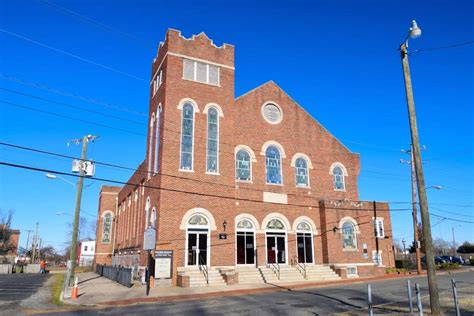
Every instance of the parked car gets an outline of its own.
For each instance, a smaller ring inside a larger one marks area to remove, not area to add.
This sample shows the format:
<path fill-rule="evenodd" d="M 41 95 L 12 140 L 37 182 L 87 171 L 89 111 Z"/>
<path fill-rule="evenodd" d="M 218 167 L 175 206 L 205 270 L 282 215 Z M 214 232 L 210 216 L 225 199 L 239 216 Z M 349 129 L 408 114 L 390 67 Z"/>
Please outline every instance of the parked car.
<path fill-rule="evenodd" d="M 450 256 L 442 256 L 440 257 L 448 262 L 453 263 L 457 263 L 461 265 L 465 264 L 465 262 L 463 258 L 462 257 Z"/>
<path fill-rule="evenodd" d="M 437 265 L 441 265 L 441 264 L 449 262 L 450 261 L 446 260 L 439 256 L 435 256 L 434 258 L 436 266 Z M 426 258 L 425 256 L 421 258 L 422 264 L 425 265 L 426 265 Z"/>

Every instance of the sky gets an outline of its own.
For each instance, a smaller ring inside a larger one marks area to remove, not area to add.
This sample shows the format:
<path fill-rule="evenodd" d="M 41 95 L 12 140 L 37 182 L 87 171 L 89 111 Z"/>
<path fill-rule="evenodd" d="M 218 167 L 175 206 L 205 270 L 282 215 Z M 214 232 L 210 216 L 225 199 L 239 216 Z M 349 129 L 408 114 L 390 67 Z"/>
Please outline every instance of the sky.
<path fill-rule="evenodd" d="M 352 151 L 361 154 L 361 170 L 359 181 L 360 200 L 390 201 L 394 240 L 410 240 L 414 237 L 410 209 L 411 193 L 410 166 L 398 161 L 411 158 L 399 150 L 409 148 L 410 136 L 402 71 L 398 47 L 405 40 L 411 20 L 416 19 L 423 32 L 421 38 L 409 41 L 410 63 L 421 144 L 427 147 L 422 156 L 427 187 L 441 185 L 443 189 L 427 189 L 433 237 L 452 241 L 454 230 L 456 242 L 474 241 L 473 181 L 474 177 L 473 141 L 474 69 L 474 2 L 466 1 L 257 1 L 167 1 L 18 0 L 0 2 L 0 142 L 29 147 L 74 156 L 80 156 L 80 147 L 68 142 L 89 134 L 101 136 L 89 145 L 88 158 L 136 168 L 145 157 L 147 111 L 152 60 L 168 28 L 179 29 L 186 38 L 203 31 L 218 45 L 226 43 L 235 45 L 235 91 L 236 97 L 272 79 Z M 13 227 L 22 230 L 20 245 L 25 247 L 27 231 L 34 229 L 38 221 L 42 243 L 62 249 L 69 243 L 68 227 L 74 209 L 75 187 L 62 179 L 47 179 L 43 173 L 0 166 L 0 207 L 3 211 L 14 210 Z M 71 168 L 71 160 L 0 145 L 0 161 L 68 172 Z M 94 222 L 98 206 L 99 181 L 87 180 L 83 194 L 82 216 Z M 127 181 L 132 172 L 97 165 L 96 177 Z M 84 108 L 95 113 L 81 111 L 76 107 Z M 77 179 L 63 177 L 72 183 Z"/>

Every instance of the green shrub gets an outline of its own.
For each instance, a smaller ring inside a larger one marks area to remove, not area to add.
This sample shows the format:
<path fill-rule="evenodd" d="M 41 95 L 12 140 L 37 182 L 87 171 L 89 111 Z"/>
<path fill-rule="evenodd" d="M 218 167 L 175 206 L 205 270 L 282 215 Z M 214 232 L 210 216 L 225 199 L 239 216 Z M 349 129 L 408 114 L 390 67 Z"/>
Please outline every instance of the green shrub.
<path fill-rule="evenodd" d="M 437 269 L 442 270 L 450 270 L 459 268 L 459 264 L 457 263 L 442 263 L 441 265 L 437 265 Z"/>

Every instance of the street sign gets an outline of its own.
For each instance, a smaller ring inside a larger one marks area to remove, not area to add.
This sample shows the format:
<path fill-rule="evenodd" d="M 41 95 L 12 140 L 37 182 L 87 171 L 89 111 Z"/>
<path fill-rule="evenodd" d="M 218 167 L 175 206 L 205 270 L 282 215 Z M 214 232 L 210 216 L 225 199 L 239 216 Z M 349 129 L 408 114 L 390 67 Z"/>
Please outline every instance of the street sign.
<path fill-rule="evenodd" d="M 144 233 L 144 244 L 143 249 L 146 250 L 154 250 L 156 245 L 156 231 L 153 227 L 149 227 L 151 228 L 146 229 Z"/>
<path fill-rule="evenodd" d="M 155 252 L 155 278 L 168 278 L 166 279 L 172 278 L 173 256 L 173 251 L 171 250 L 158 250 L 156 251 Z"/>

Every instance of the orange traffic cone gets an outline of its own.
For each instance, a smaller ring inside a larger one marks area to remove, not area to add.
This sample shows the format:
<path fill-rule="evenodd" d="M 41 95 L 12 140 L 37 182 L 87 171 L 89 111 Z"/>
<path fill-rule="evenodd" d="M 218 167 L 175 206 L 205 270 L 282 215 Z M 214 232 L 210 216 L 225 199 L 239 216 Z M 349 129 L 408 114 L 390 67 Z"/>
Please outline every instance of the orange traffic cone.
<path fill-rule="evenodd" d="M 78 277 L 76 277 L 75 280 L 71 295 L 72 300 L 73 299 L 77 299 L 78 295 Z"/>

